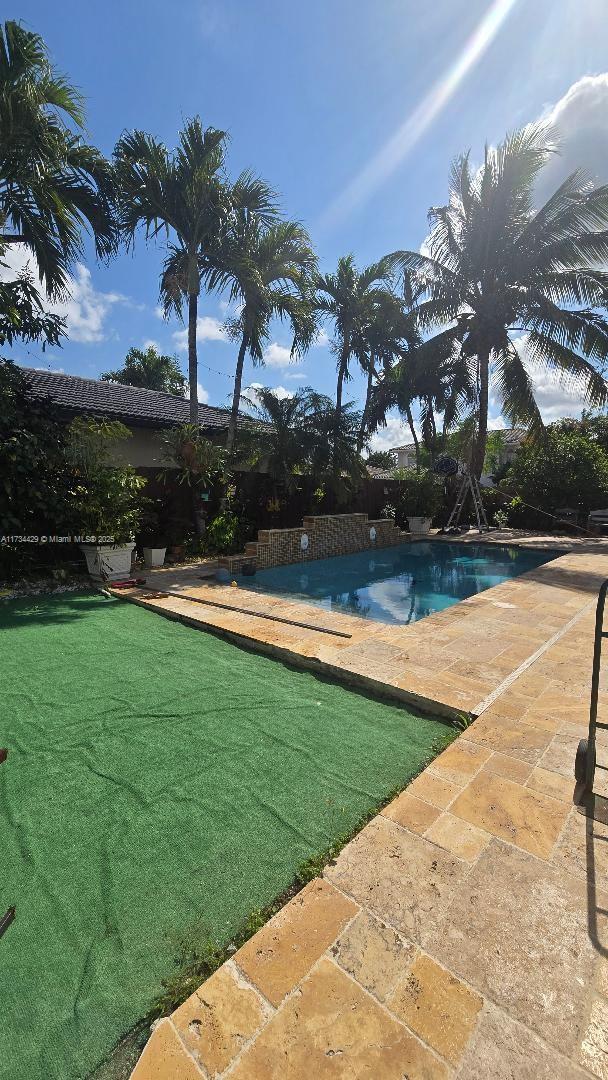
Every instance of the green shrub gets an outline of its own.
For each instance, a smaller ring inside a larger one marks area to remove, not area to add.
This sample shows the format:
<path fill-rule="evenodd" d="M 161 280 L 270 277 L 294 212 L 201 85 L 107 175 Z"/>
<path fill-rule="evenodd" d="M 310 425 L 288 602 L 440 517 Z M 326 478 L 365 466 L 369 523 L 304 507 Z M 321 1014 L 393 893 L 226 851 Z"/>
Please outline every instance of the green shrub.
<path fill-rule="evenodd" d="M 69 427 L 68 467 L 72 470 L 73 478 L 70 505 L 71 533 L 75 535 L 98 536 L 112 536 L 114 544 L 124 544 L 132 539 L 139 525 L 146 501 L 140 493 L 147 481 L 129 465 L 111 465 L 111 449 L 114 443 L 130 436 L 129 430 L 119 422 L 78 418 Z"/>
<path fill-rule="evenodd" d="M 408 517 L 434 517 L 443 504 L 443 487 L 441 481 L 429 470 L 418 472 L 413 469 L 401 469 L 395 471 L 394 476 L 398 483 L 394 499 L 396 524 L 401 528 L 405 527 Z"/>
<path fill-rule="evenodd" d="M 225 510 L 212 520 L 206 532 L 205 539 L 207 549 L 211 552 L 219 554 L 231 554 L 240 551 L 242 547 L 242 533 L 240 520 L 231 511 Z"/>
<path fill-rule="evenodd" d="M 594 509 L 602 508 L 608 505 L 608 455 L 598 444 L 579 432 L 566 430 L 561 425 L 547 429 L 545 441 L 538 444 L 524 443 L 518 451 L 507 477 L 500 486 L 521 500 L 506 506 L 510 524 L 528 523 L 546 527 L 547 516 L 559 508 L 574 507 L 583 515 Z M 522 502 L 539 508 L 544 514 L 522 507 Z"/>

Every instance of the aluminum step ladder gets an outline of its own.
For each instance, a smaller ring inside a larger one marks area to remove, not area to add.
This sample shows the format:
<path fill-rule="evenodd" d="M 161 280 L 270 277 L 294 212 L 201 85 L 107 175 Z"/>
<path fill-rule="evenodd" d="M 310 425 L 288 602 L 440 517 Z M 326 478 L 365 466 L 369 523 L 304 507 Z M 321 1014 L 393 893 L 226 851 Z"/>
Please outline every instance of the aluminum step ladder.
<path fill-rule="evenodd" d="M 479 532 L 490 531 L 483 505 L 478 478 L 465 467 L 462 473 L 462 479 L 456 501 L 445 528 L 445 532 L 459 527 L 460 519 L 469 494 L 471 496 Z"/>

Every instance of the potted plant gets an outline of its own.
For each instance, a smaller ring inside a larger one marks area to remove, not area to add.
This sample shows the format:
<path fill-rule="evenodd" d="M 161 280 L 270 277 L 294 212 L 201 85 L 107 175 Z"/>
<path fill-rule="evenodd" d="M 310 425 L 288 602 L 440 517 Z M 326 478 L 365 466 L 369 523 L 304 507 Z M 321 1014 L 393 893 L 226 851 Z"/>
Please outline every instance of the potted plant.
<path fill-rule="evenodd" d="M 143 554 L 145 566 L 150 569 L 164 566 L 168 540 L 168 527 L 167 527 L 165 506 L 161 498 L 152 501 L 142 516 L 142 523 L 139 541 Z"/>
<path fill-rule="evenodd" d="M 130 574 L 132 554 L 135 546 L 134 535 L 142 515 L 144 502 L 141 491 L 147 482 L 129 464 L 118 465 L 112 464 L 111 449 L 114 443 L 130 436 L 129 430 L 121 423 L 79 418 L 70 425 L 70 452 L 73 475 L 71 498 L 73 521 L 73 531 L 79 538 L 79 546 L 85 556 L 89 573 L 95 582 L 118 580 Z"/>
<path fill-rule="evenodd" d="M 433 473 L 427 470 L 418 472 L 414 469 L 395 470 L 394 476 L 398 483 L 395 520 L 401 528 L 408 522 L 410 532 L 415 535 L 427 535 L 431 527 L 433 517 L 441 507 L 443 500 L 442 484 Z"/>

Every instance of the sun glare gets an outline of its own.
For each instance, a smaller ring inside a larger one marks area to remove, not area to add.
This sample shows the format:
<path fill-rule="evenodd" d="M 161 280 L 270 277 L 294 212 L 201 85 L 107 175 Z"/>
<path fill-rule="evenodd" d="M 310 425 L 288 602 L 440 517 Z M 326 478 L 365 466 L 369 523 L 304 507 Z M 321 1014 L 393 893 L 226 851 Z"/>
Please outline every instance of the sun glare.
<path fill-rule="evenodd" d="M 357 206 L 366 201 L 374 190 L 393 173 L 442 111 L 465 78 L 493 41 L 518 0 L 494 0 L 487 12 L 473 32 L 453 65 L 439 78 L 405 121 L 329 206 L 320 218 L 319 227 L 329 228 L 348 217 Z"/>

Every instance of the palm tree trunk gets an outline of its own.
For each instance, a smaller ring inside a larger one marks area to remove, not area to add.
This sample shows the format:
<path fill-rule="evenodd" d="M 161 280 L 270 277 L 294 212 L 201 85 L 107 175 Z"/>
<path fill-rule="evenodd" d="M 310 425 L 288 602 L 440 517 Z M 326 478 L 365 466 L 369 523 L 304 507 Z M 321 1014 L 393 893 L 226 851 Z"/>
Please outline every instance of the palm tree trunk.
<path fill-rule="evenodd" d="M 226 448 L 229 454 L 231 453 L 233 448 L 236 434 L 238 419 L 238 413 L 240 401 L 242 384 L 242 377 L 246 352 L 248 344 L 248 337 L 246 333 L 243 333 L 237 359 L 234 383 L 233 397 L 229 424 L 226 442 Z"/>
<path fill-rule="evenodd" d="M 338 378 L 337 382 L 335 416 L 333 437 L 332 458 L 332 464 L 334 475 L 336 474 L 338 465 L 336 454 L 338 435 L 340 424 L 342 408 L 342 402 L 343 384 L 347 366 L 350 351 L 347 338 L 345 338 L 343 342 L 338 370 Z"/>
<path fill-rule="evenodd" d="M 479 392 L 477 437 L 473 457 L 473 471 L 479 480 L 482 473 L 486 450 L 487 436 L 489 385 L 489 348 L 483 348 L 478 354 L 479 378 Z"/>
<path fill-rule="evenodd" d="M 367 419 L 372 391 L 373 369 L 373 365 L 370 364 L 368 372 L 366 395 L 365 403 L 362 415 L 360 428 L 357 441 L 357 450 L 360 455 L 362 451 L 367 425 Z"/>
<path fill-rule="evenodd" d="M 188 300 L 188 354 L 189 376 L 190 423 L 198 423 L 198 369 L 196 335 L 197 331 L 198 297 L 197 293 L 189 293 Z"/>
<path fill-rule="evenodd" d="M 420 447 L 415 428 L 410 405 L 408 403 L 405 408 L 406 415 L 408 423 L 412 436 L 415 448 L 416 462 L 416 471 L 420 473 Z"/>

